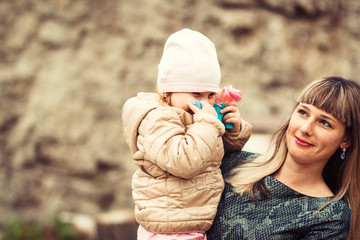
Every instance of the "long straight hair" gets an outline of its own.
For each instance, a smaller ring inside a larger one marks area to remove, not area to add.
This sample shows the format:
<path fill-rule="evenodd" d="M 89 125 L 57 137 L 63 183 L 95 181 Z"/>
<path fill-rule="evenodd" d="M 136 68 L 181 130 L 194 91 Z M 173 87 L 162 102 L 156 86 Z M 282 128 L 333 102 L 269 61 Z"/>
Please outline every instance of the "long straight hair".
<path fill-rule="evenodd" d="M 312 81 L 299 95 L 295 109 L 299 103 L 303 103 L 310 104 L 332 115 L 341 121 L 345 126 L 345 136 L 350 144 L 346 151 L 346 157 L 343 161 L 340 157 L 342 151 L 340 148 L 335 151 L 328 161 L 323 170 L 323 177 L 325 181 L 334 194 L 334 196 L 327 204 L 334 201 L 342 199 L 348 203 L 352 211 L 351 218 L 351 224 L 348 239 L 360 239 L 360 233 L 356 227 L 360 225 L 360 153 L 359 149 L 360 145 L 360 87 L 356 82 L 338 77 L 330 77 Z M 239 166 L 233 170 L 233 175 L 226 180 L 233 186 L 234 191 L 240 194 L 249 193 L 255 200 L 255 193 L 259 192 L 266 195 L 269 192 L 264 183 L 264 178 L 280 169 L 285 160 L 286 155 L 288 151 L 286 143 L 286 133 L 289 126 L 290 118 L 273 136 L 271 143 L 274 150 L 270 157 L 261 156 L 247 162 Z"/>

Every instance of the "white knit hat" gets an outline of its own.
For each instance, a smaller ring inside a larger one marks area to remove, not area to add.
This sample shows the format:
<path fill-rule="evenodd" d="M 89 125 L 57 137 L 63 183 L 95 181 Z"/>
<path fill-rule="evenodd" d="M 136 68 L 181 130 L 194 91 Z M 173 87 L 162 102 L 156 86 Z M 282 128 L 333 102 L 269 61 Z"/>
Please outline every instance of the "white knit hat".
<path fill-rule="evenodd" d="M 218 90 L 221 78 L 221 72 L 214 44 L 205 36 L 199 32 L 188 29 L 183 29 L 170 35 L 165 44 L 162 58 L 158 67 L 158 71 L 157 88 L 160 93 L 165 92 L 217 92 Z"/>

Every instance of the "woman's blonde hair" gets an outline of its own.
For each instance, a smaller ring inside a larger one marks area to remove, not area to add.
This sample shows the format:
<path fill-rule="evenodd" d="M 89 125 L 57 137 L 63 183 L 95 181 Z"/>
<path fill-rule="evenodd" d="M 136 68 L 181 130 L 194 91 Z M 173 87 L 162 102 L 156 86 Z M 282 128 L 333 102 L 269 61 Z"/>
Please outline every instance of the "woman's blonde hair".
<path fill-rule="evenodd" d="M 338 148 L 336 152 L 331 156 L 323 171 L 323 178 L 335 195 L 328 203 L 338 200 L 343 199 L 348 203 L 352 211 L 351 218 L 351 225 L 348 239 L 360 239 L 360 232 L 355 228 L 360 225 L 360 153 L 359 149 L 360 145 L 360 87 L 356 82 L 338 77 L 330 77 L 312 81 L 299 95 L 295 109 L 299 103 L 305 103 L 310 104 L 334 116 L 342 122 L 345 126 L 345 136 L 350 144 L 346 151 L 346 157 L 343 161 L 340 157 L 342 149 Z M 239 166 L 233 170 L 233 175 L 226 180 L 233 186 L 234 191 L 240 194 L 249 193 L 255 200 L 255 193 L 260 192 L 266 195 L 269 192 L 263 181 L 265 177 L 274 173 L 281 167 L 287 154 L 286 135 L 290 119 L 273 135 L 271 143 L 274 150 L 272 154 L 269 158 L 264 157 L 258 157 Z"/>

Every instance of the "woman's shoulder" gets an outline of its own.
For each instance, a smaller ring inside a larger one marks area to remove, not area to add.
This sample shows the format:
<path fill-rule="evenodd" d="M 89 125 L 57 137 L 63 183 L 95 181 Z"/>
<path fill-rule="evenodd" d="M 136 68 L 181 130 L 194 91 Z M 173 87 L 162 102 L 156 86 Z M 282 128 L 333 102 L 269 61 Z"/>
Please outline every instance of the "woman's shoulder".
<path fill-rule="evenodd" d="M 313 215 L 313 219 L 305 220 L 303 221 L 310 224 L 307 225 L 308 229 L 306 237 L 310 239 L 346 239 L 350 228 L 351 216 L 351 211 L 349 206 L 342 200 L 336 200 L 328 204 Z"/>
<path fill-rule="evenodd" d="M 286 199 L 293 204 L 307 205 L 309 209 L 320 209 L 319 216 L 324 215 L 328 217 L 333 214 L 341 214 L 336 217 L 348 217 L 351 211 L 349 206 L 343 199 L 331 201 L 333 197 L 318 197 L 310 196 L 300 193 L 284 184 L 272 176 L 268 176 L 265 178 L 265 182 L 270 191 L 272 192 L 274 197 L 280 196 L 282 199 Z"/>
<path fill-rule="evenodd" d="M 347 203 L 345 201 L 341 200 L 337 200 L 328 204 L 322 209 L 320 210 L 320 214 L 323 218 L 331 220 L 338 220 L 343 223 L 345 224 L 349 224 L 350 226 L 351 213 L 351 209 Z"/>
<path fill-rule="evenodd" d="M 241 164 L 247 160 L 249 160 L 259 155 L 259 154 L 251 152 L 244 151 L 240 150 L 241 151 L 236 151 L 227 153 L 224 155 L 221 167 L 220 166 L 223 175 L 227 175 L 230 174 L 231 170 L 235 168 L 237 166 Z"/>

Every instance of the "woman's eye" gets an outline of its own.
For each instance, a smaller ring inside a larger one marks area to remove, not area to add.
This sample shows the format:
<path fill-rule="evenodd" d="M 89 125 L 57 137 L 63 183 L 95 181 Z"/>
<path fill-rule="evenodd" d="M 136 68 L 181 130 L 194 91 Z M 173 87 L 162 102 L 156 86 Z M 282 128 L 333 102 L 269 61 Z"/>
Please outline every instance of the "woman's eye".
<path fill-rule="evenodd" d="M 320 123 L 324 126 L 329 128 L 333 127 L 329 124 L 330 123 L 325 120 L 321 120 Z"/>
<path fill-rule="evenodd" d="M 195 92 L 191 94 L 193 94 L 193 95 L 197 97 L 200 96 L 200 93 Z"/>
<path fill-rule="evenodd" d="M 307 115 L 306 111 L 305 111 L 301 109 L 298 110 L 299 115 L 304 116 L 306 116 Z"/>

